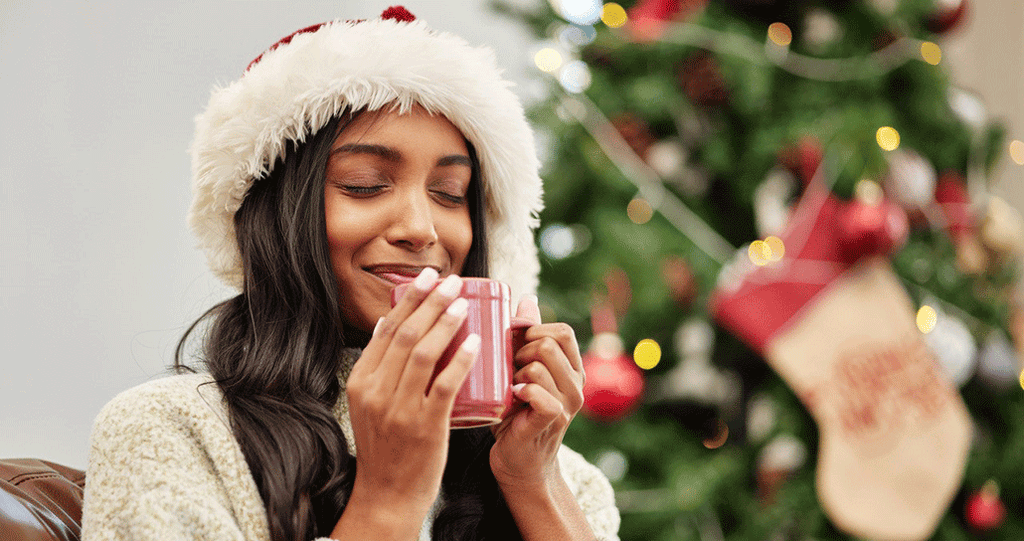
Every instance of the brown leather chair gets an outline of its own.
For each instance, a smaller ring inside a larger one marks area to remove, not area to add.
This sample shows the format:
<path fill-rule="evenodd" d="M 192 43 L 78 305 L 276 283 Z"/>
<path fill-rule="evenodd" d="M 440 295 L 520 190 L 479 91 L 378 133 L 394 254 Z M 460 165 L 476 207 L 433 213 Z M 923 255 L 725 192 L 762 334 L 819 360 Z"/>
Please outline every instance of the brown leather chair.
<path fill-rule="evenodd" d="M 38 459 L 0 459 L 0 541 L 80 541 L 82 507 L 86 473 L 75 469 Z"/>

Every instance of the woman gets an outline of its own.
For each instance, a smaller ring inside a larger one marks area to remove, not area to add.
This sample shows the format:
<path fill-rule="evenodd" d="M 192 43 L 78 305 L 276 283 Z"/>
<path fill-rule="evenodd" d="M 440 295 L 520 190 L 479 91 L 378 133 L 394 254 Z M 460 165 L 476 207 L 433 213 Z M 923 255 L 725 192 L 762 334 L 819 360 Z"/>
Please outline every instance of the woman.
<path fill-rule="evenodd" d="M 469 337 L 449 365 L 432 380 L 433 367 L 465 317 L 465 301 L 458 299 L 461 276 L 487 276 L 509 283 L 519 295 L 534 291 L 538 264 L 532 240 L 541 191 L 531 135 L 520 105 L 495 67 L 491 53 L 449 35 L 433 32 L 402 8 L 388 8 L 380 20 L 318 24 L 290 35 L 252 62 L 241 79 L 215 92 L 206 111 L 198 117 L 193 152 L 194 198 L 190 219 L 215 273 L 242 293 L 214 307 L 197 323 L 208 322 L 202 356 L 209 373 L 181 374 L 123 392 L 101 411 L 93 431 L 83 524 L 84 541 L 119 539 L 309 540 L 314 539 L 477 539 L 572 540 L 615 539 L 619 519 L 607 478 L 560 442 L 569 421 L 580 408 L 583 371 L 576 339 L 567 325 L 541 324 L 535 297 L 527 294 L 517 314 L 534 320 L 516 357 L 514 413 L 495 427 L 449 431 L 452 400 L 477 352 L 478 338 Z M 410 281 L 409 292 L 391 309 L 390 289 Z"/>

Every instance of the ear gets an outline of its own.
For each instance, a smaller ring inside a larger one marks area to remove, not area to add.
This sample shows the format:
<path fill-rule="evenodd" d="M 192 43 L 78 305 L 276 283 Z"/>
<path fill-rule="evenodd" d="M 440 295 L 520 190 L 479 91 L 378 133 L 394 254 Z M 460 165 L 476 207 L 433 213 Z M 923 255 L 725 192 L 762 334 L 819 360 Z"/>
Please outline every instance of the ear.
<path fill-rule="evenodd" d="M 524 318 L 531 321 L 535 324 L 541 324 L 542 322 L 537 296 L 531 294 L 529 295 L 524 295 L 518 305 L 516 312 L 516 317 Z"/>

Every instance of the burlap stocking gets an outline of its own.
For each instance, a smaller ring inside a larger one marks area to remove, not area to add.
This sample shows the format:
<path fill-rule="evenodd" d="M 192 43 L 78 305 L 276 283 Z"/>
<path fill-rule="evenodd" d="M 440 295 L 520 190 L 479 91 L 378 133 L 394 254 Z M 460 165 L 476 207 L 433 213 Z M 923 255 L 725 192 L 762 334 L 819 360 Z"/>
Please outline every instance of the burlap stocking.
<path fill-rule="evenodd" d="M 782 261 L 739 274 L 733 281 L 723 281 L 711 305 L 717 319 L 762 354 L 800 398 L 818 425 L 820 438 L 816 483 L 820 502 L 834 524 L 850 534 L 877 541 L 918 541 L 930 537 L 960 484 L 970 440 L 970 418 L 959 395 L 945 378 L 916 326 L 913 306 L 885 256 L 869 253 L 851 258 L 850 248 L 866 244 L 851 242 L 843 212 L 848 204 L 836 200 L 822 188 L 812 185 L 806 192 L 783 239 L 787 252 Z"/>

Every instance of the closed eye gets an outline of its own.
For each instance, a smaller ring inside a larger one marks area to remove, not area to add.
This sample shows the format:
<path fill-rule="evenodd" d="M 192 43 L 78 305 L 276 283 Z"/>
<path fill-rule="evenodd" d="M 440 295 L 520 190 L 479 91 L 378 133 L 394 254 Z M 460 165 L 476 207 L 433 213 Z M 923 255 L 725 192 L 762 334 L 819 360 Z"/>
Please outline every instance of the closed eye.
<path fill-rule="evenodd" d="M 465 196 L 454 194 L 438 190 L 431 192 L 443 202 L 441 203 L 451 207 L 457 207 L 466 204 L 467 200 Z"/>
<path fill-rule="evenodd" d="M 387 185 L 379 185 L 368 186 L 362 185 L 344 185 L 338 186 L 345 192 L 355 195 L 372 195 L 380 192 L 387 188 Z"/>

